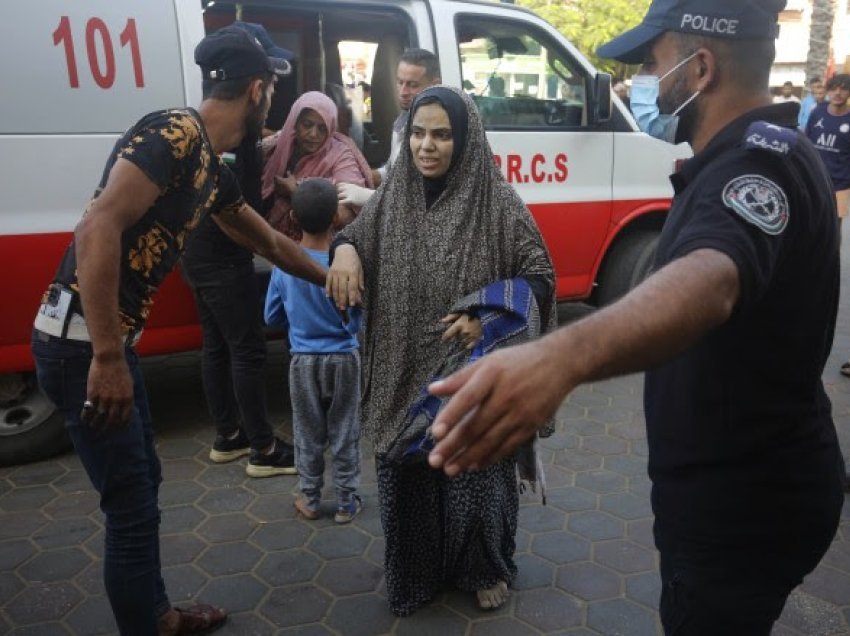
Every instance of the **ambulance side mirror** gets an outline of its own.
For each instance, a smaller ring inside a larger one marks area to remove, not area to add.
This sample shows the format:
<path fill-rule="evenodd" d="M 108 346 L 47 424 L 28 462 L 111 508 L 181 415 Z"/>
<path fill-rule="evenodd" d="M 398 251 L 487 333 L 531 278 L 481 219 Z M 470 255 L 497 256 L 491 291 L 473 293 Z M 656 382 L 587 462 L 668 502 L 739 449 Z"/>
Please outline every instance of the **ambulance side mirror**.
<path fill-rule="evenodd" d="M 604 123 L 610 120 L 612 115 L 612 75 L 600 72 L 593 79 L 593 88 L 591 108 L 591 123 L 594 124 Z"/>

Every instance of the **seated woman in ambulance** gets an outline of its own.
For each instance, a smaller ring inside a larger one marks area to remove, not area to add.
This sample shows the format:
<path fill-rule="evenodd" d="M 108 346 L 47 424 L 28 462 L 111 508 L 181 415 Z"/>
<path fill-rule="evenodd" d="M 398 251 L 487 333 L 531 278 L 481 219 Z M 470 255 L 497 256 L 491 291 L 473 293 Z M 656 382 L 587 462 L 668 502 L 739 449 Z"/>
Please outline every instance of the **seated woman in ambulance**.
<path fill-rule="evenodd" d="M 312 177 L 324 177 L 335 183 L 346 182 L 372 188 L 371 172 L 366 160 L 350 138 L 338 132 L 338 111 L 333 101 L 323 93 L 312 91 L 304 94 L 294 103 L 281 131 L 270 139 L 274 146 L 263 172 L 262 193 L 269 223 L 274 227 L 295 240 L 301 240 L 301 230 L 291 213 L 290 197 L 301 180 Z M 359 210 L 347 205 L 340 205 L 340 227 L 351 221 Z"/>

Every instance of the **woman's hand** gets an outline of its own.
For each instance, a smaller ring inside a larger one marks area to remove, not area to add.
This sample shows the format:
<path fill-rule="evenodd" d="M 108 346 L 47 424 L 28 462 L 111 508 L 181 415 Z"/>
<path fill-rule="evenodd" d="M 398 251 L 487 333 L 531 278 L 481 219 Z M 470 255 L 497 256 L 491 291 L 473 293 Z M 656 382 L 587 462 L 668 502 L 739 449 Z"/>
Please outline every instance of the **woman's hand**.
<path fill-rule="evenodd" d="M 472 349 L 481 338 L 482 334 L 481 321 L 477 318 L 466 314 L 450 313 L 439 322 L 450 325 L 443 334 L 442 341 L 447 341 L 455 337 L 465 345 L 466 349 Z"/>
<path fill-rule="evenodd" d="M 286 198 L 290 198 L 297 188 L 297 181 L 295 176 L 291 172 L 287 172 L 285 177 L 275 176 L 275 195 Z"/>
<path fill-rule="evenodd" d="M 326 283 L 326 295 L 333 299 L 338 308 L 343 311 L 352 306 L 359 305 L 362 301 L 361 293 L 364 289 L 364 278 L 360 259 L 353 245 L 347 244 L 336 247 L 333 263 L 328 272 Z"/>

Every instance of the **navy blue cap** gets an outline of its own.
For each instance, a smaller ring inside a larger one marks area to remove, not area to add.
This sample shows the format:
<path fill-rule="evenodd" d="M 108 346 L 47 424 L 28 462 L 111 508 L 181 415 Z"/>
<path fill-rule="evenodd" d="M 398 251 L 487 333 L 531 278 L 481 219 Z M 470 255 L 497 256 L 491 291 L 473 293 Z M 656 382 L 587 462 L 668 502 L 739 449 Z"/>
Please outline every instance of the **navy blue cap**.
<path fill-rule="evenodd" d="M 240 21 L 236 21 L 231 24 L 247 31 L 259 41 L 268 56 L 275 58 L 279 58 L 292 62 L 296 56 L 287 49 L 277 46 L 268 33 L 264 26 L 259 24 Z"/>
<path fill-rule="evenodd" d="M 600 47 L 596 52 L 600 57 L 614 59 L 629 64 L 638 64 L 643 62 L 647 49 L 656 38 L 669 30 L 691 35 L 732 39 L 774 39 L 778 36 L 779 28 L 777 20 L 779 12 L 784 9 L 787 0 L 653 0 L 641 24 Z"/>
<path fill-rule="evenodd" d="M 279 75 L 289 75 L 292 67 L 288 60 L 268 54 L 256 37 L 243 28 L 231 25 L 206 36 L 195 48 L 195 62 L 201 67 L 203 78 L 217 81 L 243 78 L 268 73 Z"/>

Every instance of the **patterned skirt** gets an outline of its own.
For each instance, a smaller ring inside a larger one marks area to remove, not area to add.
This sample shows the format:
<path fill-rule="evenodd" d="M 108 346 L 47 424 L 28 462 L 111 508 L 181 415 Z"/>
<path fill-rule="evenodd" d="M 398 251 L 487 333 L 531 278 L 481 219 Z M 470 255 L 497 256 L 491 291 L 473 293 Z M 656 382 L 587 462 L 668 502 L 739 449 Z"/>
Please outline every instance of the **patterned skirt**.
<path fill-rule="evenodd" d="M 518 516 L 518 492 L 514 458 L 509 458 L 485 470 L 448 478 L 442 472 L 431 469 L 426 463 L 402 464 L 377 461 L 378 486 L 382 523 L 385 535 L 385 569 L 390 608 L 395 615 L 407 616 L 431 600 L 447 586 L 470 592 L 491 587 L 502 581 L 510 584 L 516 574 L 516 566 L 513 559 Z"/>

